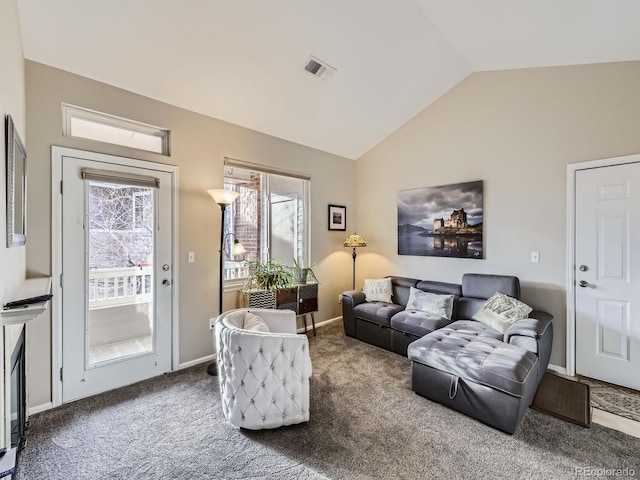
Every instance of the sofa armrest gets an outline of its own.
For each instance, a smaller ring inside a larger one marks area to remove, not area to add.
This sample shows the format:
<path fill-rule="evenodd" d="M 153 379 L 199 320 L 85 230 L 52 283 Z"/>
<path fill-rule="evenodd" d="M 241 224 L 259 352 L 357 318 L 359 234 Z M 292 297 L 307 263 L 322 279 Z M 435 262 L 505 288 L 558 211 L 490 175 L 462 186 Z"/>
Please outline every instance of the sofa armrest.
<path fill-rule="evenodd" d="M 545 332 L 552 324 L 553 316 L 546 312 L 533 310 L 530 314 L 528 318 L 516 321 L 507 329 L 504 335 L 504 341 L 509 344 L 511 337 L 518 335 L 534 338 L 538 338 L 546 333 Z"/>
<path fill-rule="evenodd" d="M 553 316 L 547 312 L 539 311 L 532 311 L 528 318 L 516 321 L 507 329 L 504 335 L 504 342 L 524 348 L 536 354 L 539 360 L 538 384 L 548 366 L 550 358 L 553 338 Z"/>
<path fill-rule="evenodd" d="M 353 308 L 357 305 L 365 302 L 365 295 L 361 288 L 358 290 L 353 290 L 342 292 L 343 304 L 346 298 L 351 300 Z"/>
<path fill-rule="evenodd" d="M 346 335 L 352 337 L 356 337 L 356 328 L 354 311 L 353 310 L 355 306 L 365 302 L 365 296 L 362 290 L 352 290 L 350 291 L 346 291 L 342 293 L 342 306 L 344 330 Z"/>

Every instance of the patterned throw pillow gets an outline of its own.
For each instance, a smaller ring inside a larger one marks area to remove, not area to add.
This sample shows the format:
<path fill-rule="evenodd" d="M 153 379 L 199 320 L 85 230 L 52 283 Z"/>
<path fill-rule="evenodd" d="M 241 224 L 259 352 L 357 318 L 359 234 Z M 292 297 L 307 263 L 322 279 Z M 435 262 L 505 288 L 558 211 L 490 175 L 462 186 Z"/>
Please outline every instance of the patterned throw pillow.
<path fill-rule="evenodd" d="M 527 318 L 533 309 L 524 303 L 514 298 L 498 292 L 486 301 L 481 308 L 472 318 L 503 333 L 516 321 L 522 319 Z"/>
<path fill-rule="evenodd" d="M 247 311 L 245 315 L 243 327 L 246 330 L 260 332 L 269 333 L 270 329 L 261 317 L 257 315 Z"/>
<path fill-rule="evenodd" d="M 365 279 L 364 282 L 363 291 L 365 295 L 365 300 L 368 302 L 380 301 L 379 302 L 391 303 L 391 297 L 393 294 L 392 289 L 391 278 L 383 278 L 381 279 Z"/>
<path fill-rule="evenodd" d="M 431 316 L 450 320 L 452 315 L 453 309 L 454 295 L 449 295 L 435 294 L 411 287 L 410 288 L 410 293 L 406 308 L 408 310 L 416 310 L 428 313 Z"/>

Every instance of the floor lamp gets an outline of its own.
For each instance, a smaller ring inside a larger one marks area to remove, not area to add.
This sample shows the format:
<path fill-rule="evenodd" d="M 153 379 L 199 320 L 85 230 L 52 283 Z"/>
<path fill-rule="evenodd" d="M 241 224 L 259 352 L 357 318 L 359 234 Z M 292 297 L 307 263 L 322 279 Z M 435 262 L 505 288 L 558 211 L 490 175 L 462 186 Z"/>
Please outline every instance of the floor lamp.
<path fill-rule="evenodd" d="M 226 236 L 224 229 L 226 208 L 234 202 L 240 193 L 234 191 L 223 189 L 210 189 L 208 192 L 214 200 L 221 208 L 221 215 L 219 261 L 219 314 L 222 314 L 223 308 L 223 262 L 224 242 L 228 236 L 234 236 L 234 245 L 232 249 L 232 255 L 236 256 L 246 252 L 245 248 L 241 244 L 233 233 L 228 233 Z M 217 376 L 217 369 L 215 361 L 209 365 L 207 370 L 210 375 Z"/>
<path fill-rule="evenodd" d="M 355 289 L 355 272 L 356 252 L 356 248 L 361 247 L 366 247 L 366 242 L 361 236 L 356 233 L 349 236 L 345 241 L 343 245 L 345 247 L 353 247 L 353 252 L 352 256 L 353 260 L 353 276 L 352 289 L 356 290 Z"/>

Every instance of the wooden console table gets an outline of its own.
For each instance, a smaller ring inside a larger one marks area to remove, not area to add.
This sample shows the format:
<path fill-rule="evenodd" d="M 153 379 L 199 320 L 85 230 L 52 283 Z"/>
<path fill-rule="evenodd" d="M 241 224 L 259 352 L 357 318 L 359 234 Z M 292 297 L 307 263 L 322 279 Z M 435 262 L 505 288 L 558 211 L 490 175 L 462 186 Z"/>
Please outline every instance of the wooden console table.
<path fill-rule="evenodd" d="M 286 309 L 294 311 L 297 316 L 302 316 L 304 321 L 305 333 L 307 328 L 306 315 L 310 313 L 314 337 L 316 334 L 314 313 L 318 311 L 318 283 L 308 283 L 294 286 L 294 287 L 272 291 L 262 290 L 250 290 L 244 294 L 244 306 L 251 308 L 263 308 Z"/>

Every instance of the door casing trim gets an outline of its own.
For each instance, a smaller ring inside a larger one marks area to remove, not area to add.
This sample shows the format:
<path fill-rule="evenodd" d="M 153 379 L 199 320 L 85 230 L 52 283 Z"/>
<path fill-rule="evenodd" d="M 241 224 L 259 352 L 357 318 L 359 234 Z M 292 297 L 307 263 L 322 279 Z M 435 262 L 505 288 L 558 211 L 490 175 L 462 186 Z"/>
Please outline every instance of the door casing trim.
<path fill-rule="evenodd" d="M 576 375 L 576 323 L 575 300 L 575 243 L 576 177 L 578 171 L 640 162 L 640 154 L 635 154 L 624 156 L 607 158 L 603 159 L 569 164 L 567 166 L 567 211 L 566 236 L 567 240 L 566 251 L 566 291 L 566 374 L 572 376 Z"/>
<path fill-rule="evenodd" d="M 52 302 L 51 309 L 52 318 L 51 333 L 51 345 L 52 351 L 51 372 L 52 406 L 56 407 L 62 405 L 62 381 L 60 377 L 60 371 L 62 367 L 62 305 L 63 293 L 60 282 L 62 271 L 62 196 L 60 187 L 62 179 L 62 157 L 72 157 L 111 163 L 126 166 L 149 169 L 170 173 L 172 177 L 172 189 L 171 193 L 172 203 L 172 228 L 173 246 L 171 255 L 173 267 L 173 287 L 171 330 L 172 337 L 171 370 L 177 370 L 179 365 L 179 324 L 178 317 L 179 307 L 178 282 L 179 274 L 178 253 L 179 249 L 178 238 L 178 166 L 160 163 L 57 146 L 51 146 L 52 167 L 51 176 L 51 244 L 52 292 L 57 301 Z"/>

